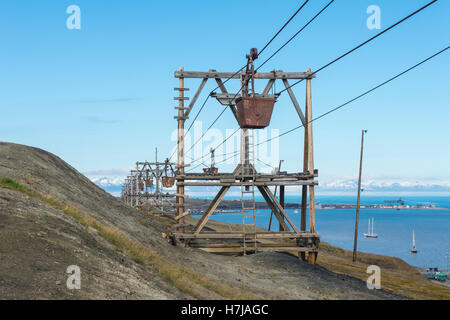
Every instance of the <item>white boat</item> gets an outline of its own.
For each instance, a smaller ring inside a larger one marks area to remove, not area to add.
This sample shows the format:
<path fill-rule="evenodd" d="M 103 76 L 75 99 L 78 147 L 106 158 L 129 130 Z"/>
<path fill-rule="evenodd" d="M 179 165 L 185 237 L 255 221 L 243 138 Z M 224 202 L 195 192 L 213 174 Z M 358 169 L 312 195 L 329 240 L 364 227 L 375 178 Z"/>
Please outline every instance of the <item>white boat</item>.
<path fill-rule="evenodd" d="M 378 235 L 374 233 L 374 218 L 372 218 L 372 226 L 369 218 L 368 225 L 368 233 L 366 233 L 363 235 L 367 238 L 378 238 Z"/>
<path fill-rule="evenodd" d="M 416 253 L 419 251 L 416 249 L 415 242 L 415 233 L 413 229 L 413 239 L 412 246 L 413 244 L 411 252 L 415 254 Z"/>

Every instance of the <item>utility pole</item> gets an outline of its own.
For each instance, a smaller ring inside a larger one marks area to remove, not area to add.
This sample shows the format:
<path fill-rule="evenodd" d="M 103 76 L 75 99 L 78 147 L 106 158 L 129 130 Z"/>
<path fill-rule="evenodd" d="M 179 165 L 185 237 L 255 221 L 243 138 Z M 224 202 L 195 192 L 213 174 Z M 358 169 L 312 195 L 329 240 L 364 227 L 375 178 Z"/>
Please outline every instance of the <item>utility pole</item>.
<path fill-rule="evenodd" d="M 363 156 L 364 136 L 366 132 L 367 134 L 367 130 L 362 130 L 361 147 L 360 161 L 359 176 L 358 182 L 357 201 L 356 211 L 355 232 L 354 239 L 353 258 L 353 262 L 355 262 L 357 257 L 357 247 L 358 227 L 359 218 L 360 200 L 361 186 L 362 166 Z"/>

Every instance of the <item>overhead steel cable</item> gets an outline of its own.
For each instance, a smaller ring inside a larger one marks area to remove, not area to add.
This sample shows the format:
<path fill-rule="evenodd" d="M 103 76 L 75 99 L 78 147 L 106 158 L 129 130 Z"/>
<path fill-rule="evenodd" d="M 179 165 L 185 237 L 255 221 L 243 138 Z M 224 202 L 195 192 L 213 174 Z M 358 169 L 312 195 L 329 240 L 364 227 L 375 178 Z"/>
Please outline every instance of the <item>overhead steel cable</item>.
<path fill-rule="evenodd" d="M 422 11 L 433 4 L 439 0 L 434 0 L 420 8 L 415 11 L 399 21 L 395 23 L 386 29 L 380 32 L 374 36 L 367 40 L 350 50 L 328 63 L 317 70 L 313 71 L 312 74 L 316 74 L 326 68 L 340 60 L 358 49 L 372 41 L 405 21 Z M 296 85 L 305 80 L 303 78 L 289 86 L 279 92 L 278 95 L 286 91 Z"/>
<path fill-rule="evenodd" d="M 335 0 L 332 0 L 324 7 L 311 19 L 301 28 L 287 41 L 278 49 L 268 58 L 254 71 L 258 70 L 263 66 L 277 54 L 289 43 L 299 34 L 310 24 L 326 10 Z"/>
<path fill-rule="evenodd" d="M 306 0 L 299 8 L 286 22 L 280 29 L 265 46 L 260 50 L 259 54 L 261 54 L 270 44 L 282 31 L 291 21 L 303 8 L 309 1 L 310 0 Z"/>
<path fill-rule="evenodd" d="M 389 79 L 374 87 L 370 89 L 350 100 L 326 112 L 304 124 L 308 124 L 319 119 L 324 117 L 329 114 L 336 111 L 368 94 L 385 85 L 416 68 L 430 60 L 443 53 L 450 48 L 450 46 L 443 49 L 429 57 L 423 60 L 411 67 L 401 72 Z M 275 137 L 266 140 L 255 145 L 256 146 L 269 142 L 275 139 L 279 138 L 305 126 L 302 124 L 283 133 Z"/>

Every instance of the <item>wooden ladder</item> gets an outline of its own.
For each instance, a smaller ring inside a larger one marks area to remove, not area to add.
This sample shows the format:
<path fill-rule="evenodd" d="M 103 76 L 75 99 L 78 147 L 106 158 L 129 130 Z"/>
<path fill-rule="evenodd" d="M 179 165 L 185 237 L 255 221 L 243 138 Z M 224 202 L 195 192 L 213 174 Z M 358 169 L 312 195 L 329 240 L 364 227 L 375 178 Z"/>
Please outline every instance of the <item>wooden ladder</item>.
<path fill-rule="evenodd" d="M 243 223 L 243 254 L 246 255 L 248 250 L 257 253 L 256 226 L 256 216 L 255 193 L 255 187 L 254 183 L 255 179 L 255 149 L 254 132 L 251 128 L 244 131 L 243 140 L 245 140 L 245 134 L 248 139 L 248 148 L 247 152 L 243 152 L 249 157 L 245 159 L 242 171 L 242 181 L 251 184 L 241 185 L 241 199 Z M 245 143 L 240 144 L 245 146 Z"/>

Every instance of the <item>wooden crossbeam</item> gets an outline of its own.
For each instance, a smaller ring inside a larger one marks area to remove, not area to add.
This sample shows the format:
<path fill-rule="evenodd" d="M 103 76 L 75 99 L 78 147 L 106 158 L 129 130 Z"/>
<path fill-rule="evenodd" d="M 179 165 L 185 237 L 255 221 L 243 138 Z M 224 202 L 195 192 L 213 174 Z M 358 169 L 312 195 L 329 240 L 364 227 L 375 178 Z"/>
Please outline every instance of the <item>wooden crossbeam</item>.
<path fill-rule="evenodd" d="M 283 185 L 288 186 L 301 186 L 306 185 L 310 186 L 314 185 L 314 186 L 318 185 L 318 181 L 308 180 L 292 180 L 290 181 L 277 181 L 243 182 L 205 182 L 183 181 L 178 181 L 176 185 L 183 186 L 229 186 L 227 187 L 236 186 L 241 186 L 241 185 L 245 186 L 247 185 L 262 186 L 266 187 L 271 186 L 279 186 Z"/>
<path fill-rule="evenodd" d="M 175 78 L 208 78 L 241 79 L 241 73 L 226 72 L 206 71 L 208 72 L 186 71 L 175 71 L 174 74 Z M 261 73 L 256 73 L 255 76 L 256 79 L 308 79 L 315 78 L 315 74 L 311 72 L 284 72 L 280 70 L 275 72 Z"/>
<path fill-rule="evenodd" d="M 246 235 L 241 231 L 232 231 L 224 232 L 208 231 L 204 231 L 198 234 L 190 233 L 174 233 L 174 237 L 182 239 L 241 239 Z M 267 231 L 261 231 L 255 233 L 256 239 L 293 239 L 316 238 L 320 238 L 320 234 L 316 233 L 304 232 L 300 232 L 298 233 L 290 231 L 271 232 Z"/>

